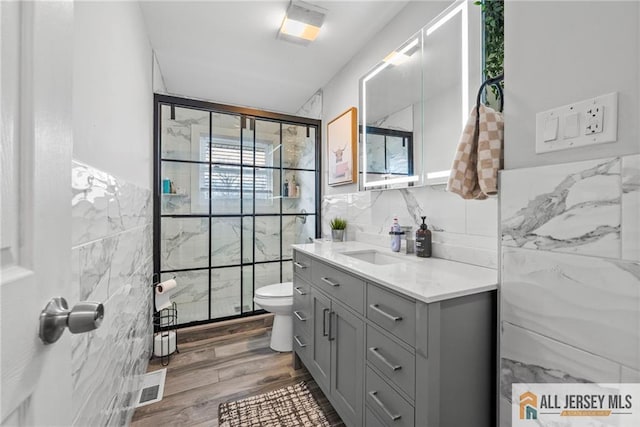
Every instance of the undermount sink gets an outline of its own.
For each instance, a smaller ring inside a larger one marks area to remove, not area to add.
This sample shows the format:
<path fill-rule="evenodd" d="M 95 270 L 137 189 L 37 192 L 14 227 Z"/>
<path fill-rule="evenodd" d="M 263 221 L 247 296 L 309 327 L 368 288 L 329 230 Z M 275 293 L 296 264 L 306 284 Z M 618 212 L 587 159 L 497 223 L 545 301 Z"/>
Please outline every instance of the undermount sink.
<path fill-rule="evenodd" d="M 363 250 L 361 251 L 342 252 L 342 254 L 353 258 L 373 264 L 378 265 L 385 265 L 392 264 L 401 263 L 404 261 L 402 259 L 379 252 L 375 250 Z"/>

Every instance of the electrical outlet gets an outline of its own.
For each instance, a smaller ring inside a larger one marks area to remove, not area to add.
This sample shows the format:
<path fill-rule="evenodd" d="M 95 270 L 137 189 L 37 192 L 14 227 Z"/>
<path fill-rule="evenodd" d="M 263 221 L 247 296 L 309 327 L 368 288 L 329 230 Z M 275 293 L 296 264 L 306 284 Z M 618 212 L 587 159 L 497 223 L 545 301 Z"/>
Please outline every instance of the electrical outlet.
<path fill-rule="evenodd" d="M 594 104 L 588 108 L 585 114 L 585 129 L 584 134 L 589 135 L 603 132 L 604 105 L 599 104 Z"/>
<path fill-rule="evenodd" d="M 536 114 L 536 136 L 535 147 L 536 153 L 543 153 L 551 151 L 576 148 L 589 145 L 613 142 L 617 141 L 618 99 L 618 94 L 613 92 L 551 109 Z"/>

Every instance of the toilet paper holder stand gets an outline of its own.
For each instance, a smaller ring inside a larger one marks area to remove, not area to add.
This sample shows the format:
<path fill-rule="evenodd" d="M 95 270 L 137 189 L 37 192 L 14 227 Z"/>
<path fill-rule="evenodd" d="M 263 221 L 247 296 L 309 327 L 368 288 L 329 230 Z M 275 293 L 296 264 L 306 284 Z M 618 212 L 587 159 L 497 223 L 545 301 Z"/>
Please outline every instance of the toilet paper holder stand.
<path fill-rule="evenodd" d="M 155 299 L 156 295 L 155 291 L 158 285 L 160 285 L 159 275 L 154 274 L 152 287 L 154 299 L 153 304 L 153 330 L 151 358 L 158 357 L 160 358 L 162 366 L 166 366 L 170 363 L 170 358 L 173 353 L 179 353 L 177 342 L 178 335 L 177 330 L 177 318 L 178 312 L 176 303 L 173 301 L 169 307 L 158 310 L 155 309 Z M 159 351 L 156 347 L 159 346 Z"/>

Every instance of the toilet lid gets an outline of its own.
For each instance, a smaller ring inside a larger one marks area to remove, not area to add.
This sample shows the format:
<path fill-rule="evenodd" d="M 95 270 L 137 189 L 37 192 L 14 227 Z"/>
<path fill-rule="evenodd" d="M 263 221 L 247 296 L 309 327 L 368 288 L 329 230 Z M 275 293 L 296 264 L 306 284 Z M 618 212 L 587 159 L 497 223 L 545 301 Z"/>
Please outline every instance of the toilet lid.
<path fill-rule="evenodd" d="M 274 298 L 289 297 L 293 295 L 293 282 L 286 282 L 265 286 L 260 288 L 255 291 L 256 296 L 264 298 Z"/>

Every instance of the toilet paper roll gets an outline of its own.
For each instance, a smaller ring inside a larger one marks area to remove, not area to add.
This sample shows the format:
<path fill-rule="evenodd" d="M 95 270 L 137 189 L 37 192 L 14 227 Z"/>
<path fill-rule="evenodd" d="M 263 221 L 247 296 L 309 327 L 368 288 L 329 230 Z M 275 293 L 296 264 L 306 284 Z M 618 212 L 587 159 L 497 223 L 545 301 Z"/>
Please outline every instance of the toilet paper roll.
<path fill-rule="evenodd" d="M 176 351 L 176 335 L 175 331 L 167 331 L 156 334 L 154 338 L 154 348 L 153 352 L 156 357 L 160 357 L 170 355 Z"/>
<path fill-rule="evenodd" d="M 175 279 L 171 279 L 160 283 L 155 287 L 155 300 L 156 310 L 159 311 L 163 309 L 171 306 L 170 296 L 175 290 L 177 283 Z"/>

